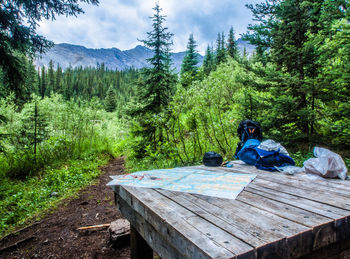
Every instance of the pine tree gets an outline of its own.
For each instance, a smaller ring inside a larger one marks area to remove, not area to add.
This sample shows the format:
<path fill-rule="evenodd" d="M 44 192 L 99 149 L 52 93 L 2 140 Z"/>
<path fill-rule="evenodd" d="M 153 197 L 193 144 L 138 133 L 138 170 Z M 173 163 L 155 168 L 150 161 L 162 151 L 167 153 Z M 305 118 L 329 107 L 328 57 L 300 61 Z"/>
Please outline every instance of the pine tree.
<path fill-rule="evenodd" d="M 308 40 L 307 34 L 311 29 L 311 19 L 317 18 L 318 14 L 310 5 L 313 1 L 315 3 L 318 1 L 292 0 L 286 0 L 281 2 L 273 0 L 267 0 L 265 3 L 256 5 L 254 9 L 252 5 L 248 7 L 252 10 L 254 17 L 261 23 L 248 27 L 253 33 L 248 34 L 244 37 L 253 44 L 257 45 L 257 53 L 261 61 L 266 62 L 267 57 L 273 61 L 281 72 L 289 79 L 279 83 L 279 88 L 275 89 L 274 96 L 277 102 L 284 102 L 287 98 L 291 97 L 293 101 L 293 108 L 283 103 L 274 106 L 281 108 L 280 114 L 288 113 L 288 116 L 283 116 L 284 119 L 283 124 L 292 124 L 297 125 L 296 131 L 300 132 L 300 139 L 305 140 L 309 137 L 311 116 L 313 111 L 309 106 L 308 93 L 313 91 L 313 86 L 312 82 L 315 75 L 316 68 L 314 47 L 306 44 Z"/>
<path fill-rule="evenodd" d="M 117 102 L 116 98 L 116 94 L 113 88 L 111 87 L 109 87 L 109 88 L 106 95 L 105 102 L 105 107 L 106 111 L 111 112 L 115 111 L 116 107 L 116 102 Z"/>
<path fill-rule="evenodd" d="M 209 75 L 210 72 L 215 69 L 215 65 L 214 54 L 212 48 L 208 45 L 207 47 L 205 56 L 203 62 L 203 70 L 206 75 Z"/>
<path fill-rule="evenodd" d="M 62 68 L 58 65 L 60 64 L 57 64 L 56 75 L 54 86 L 55 92 L 58 93 L 62 94 L 63 93 L 62 88 Z"/>
<path fill-rule="evenodd" d="M 219 32 L 218 35 L 216 43 L 216 50 L 215 61 L 216 65 L 218 65 L 226 61 L 226 55 L 225 40 L 224 33 L 220 34 Z"/>
<path fill-rule="evenodd" d="M 138 97 L 137 103 L 131 110 L 131 114 L 137 118 L 137 125 L 135 125 L 131 131 L 136 137 L 142 137 L 142 141 L 138 145 L 139 150 L 135 153 L 141 153 L 140 156 L 147 146 L 151 145 L 154 150 L 158 144 L 163 142 L 163 128 L 159 127 L 156 118 L 160 116 L 161 112 L 166 109 L 173 93 L 176 80 L 175 76 L 170 69 L 170 47 L 172 43 L 171 39 L 174 34 L 167 32 L 168 28 L 163 26 L 166 17 L 160 14 L 161 10 L 157 2 L 156 5 L 153 9 L 155 12 L 152 18 L 153 24 L 153 30 L 147 33 L 149 39 L 141 41 L 153 51 L 154 55 L 147 60 L 151 67 L 144 69 L 142 76 L 142 82 L 140 79 L 138 86 Z"/>
<path fill-rule="evenodd" d="M 38 92 L 37 85 L 37 76 L 35 68 L 35 66 L 32 60 L 30 60 L 27 64 L 26 75 L 25 80 L 25 84 L 24 88 L 27 90 L 28 94 L 29 95 L 33 93 L 37 93 Z"/>
<path fill-rule="evenodd" d="M 230 57 L 231 56 L 233 59 L 237 59 L 238 57 L 238 49 L 237 44 L 235 40 L 234 31 L 233 27 L 231 27 L 229 33 L 228 41 L 227 46 L 227 51 Z"/>
<path fill-rule="evenodd" d="M 47 83 L 46 76 L 45 68 L 44 65 L 41 69 L 40 86 L 40 94 L 41 98 L 44 98 L 46 93 L 47 88 L 47 84 L 46 81 Z"/>
<path fill-rule="evenodd" d="M 181 82 L 184 87 L 186 87 L 191 84 L 191 83 L 195 76 L 198 70 L 198 69 L 197 65 L 199 61 L 198 58 L 198 53 L 196 49 L 197 46 L 192 34 L 190 34 L 189 40 L 187 46 L 186 54 L 183 60 L 182 66 L 181 69 Z"/>
<path fill-rule="evenodd" d="M 170 69 L 170 47 L 172 44 L 172 39 L 173 34 L 167 31 L 168 28 L 163 26 L 166 16 L 160 15 L 161 9 L 157 2 L 156 5 L 153 9 L 156 13 L 151 18 L 153 22 L 153 30 L 147 33 L 149 39 L 145 40 L 141 40 L 144 44 L 154 52 L 154 56 L 146 60 L 150 63 L 150 68 L 146 68 L 143 73 L 145 79 L 141 84 L 143 91 L 140 97 L 141 97 L 140 102 L 144 104 L 144 107 L 137 112 L 143 113 L 148 112 L 155 113 L 159 113 L 162 109 L 166 107 L 170 100 L 172 94 L 175 78 Z"/>
<path fill-rule="evenodd" d="M 50 92 L 54 92 L 56 91 L 55 86 L 55 80 L 54 76 L 53 61 L 51 60 L 49 61 L 48 74 L 47 90 L 47 94 L 49 95 L 52 93 Z"/>

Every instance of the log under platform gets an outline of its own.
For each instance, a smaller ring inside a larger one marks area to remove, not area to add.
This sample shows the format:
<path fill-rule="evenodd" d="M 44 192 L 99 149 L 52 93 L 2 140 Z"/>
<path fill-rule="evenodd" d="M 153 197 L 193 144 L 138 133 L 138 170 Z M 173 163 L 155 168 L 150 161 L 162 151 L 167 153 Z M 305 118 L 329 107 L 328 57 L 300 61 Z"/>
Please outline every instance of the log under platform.
<path fill-rule="evenodd" d="M 257 174 L 256 178 L 243 190 L 235 200 L 157 189 L 138 188 L 125 186 L 118 186 L 115 193 L 117 207 L 125 218 L 131 222 L 131 252 L 132 258 L 152 258 L 152 249 L 163 259 L 172 258 L 324 258 L 350 258 L 350 181 L 345 181 L 333 179 L 312 179 L 302 174 L 291 176 L 276 172 L 266 172 L 241 163 L 237 163 L 231 168 L 198 166 L 189 168 Z"/>

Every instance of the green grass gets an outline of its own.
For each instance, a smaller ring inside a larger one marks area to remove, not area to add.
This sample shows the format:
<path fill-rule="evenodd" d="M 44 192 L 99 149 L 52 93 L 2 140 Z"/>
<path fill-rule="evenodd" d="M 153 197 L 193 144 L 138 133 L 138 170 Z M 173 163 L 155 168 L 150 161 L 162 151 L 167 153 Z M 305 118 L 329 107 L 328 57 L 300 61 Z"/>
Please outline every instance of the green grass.
<path fill-rule="evenodd" d="M 29 177 L 24 180 L 16 180 L 6 177 L 1 180 L 0 187 L 0 235 L 1 237 L 11 232 L 15 229 L 23 225 L 30 220 L 36 219 L 42 217 L 48 209 L 53 208 L 58 205 L 61 201 L 76 194 L 78 190 L 89 184 L 100 175 L 99 166 L 106 164 L 110 160 L 110 155 L 101 154 L 97 156 L 90 155 L 78 160 L 72 160 L 57 168 L 49 168 L 34 177 Z M 57 192 L 57 196 L 51 196 L 51 192 Z"/>

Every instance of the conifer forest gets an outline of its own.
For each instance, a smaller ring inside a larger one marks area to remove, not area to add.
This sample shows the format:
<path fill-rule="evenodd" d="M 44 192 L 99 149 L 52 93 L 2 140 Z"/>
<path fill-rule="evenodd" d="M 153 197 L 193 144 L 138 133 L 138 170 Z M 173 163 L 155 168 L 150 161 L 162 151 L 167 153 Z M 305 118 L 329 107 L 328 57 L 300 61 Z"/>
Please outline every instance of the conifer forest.
<path fill-rule="evenodd" d="M 247 5 L 256 22 L 249 25 L 243 39 L 256 47 L 253 54 L 238 50 L 234 27 L 229 27 L 225 32 L 218 31 L 213 44 L 207 46 L 203 62 L 199 64 L 196 35 L 188 34 L 186 53 L 179 73 L 172 69 L 170 55 L 174 35 L 167 27 L 161 6 L 156 4 L 149 22 L 147 37 L 141 40 L 142 44 L 152 50 L 154 54 L 148 61 L 149 66 L 141 69 L 111 70 L 102 63 L 92 67 L 70 67 L 65 69 L 51 61 L 48 66 L 36 67 L 33 62 L 37 56 L 52 47 L 53 43 L 36 33 L 35 28 L 39 18 L 50 19 L 59 14 L 77 15 L 83 11 L 75 0 L 40 1 L 46 3 L 33 8 L 30 1 L 0 1 L 0 26 L 0 236 L 4 235 L 29 219 L 51 207 L 92 181 L 99 173 L 99 166 L 107 163 L 111 157 L 124 156 L 128 172 L 151 169 L 200 164 L 205 152 L 214 151 L 222 155 L 225 160 L 232 160 L 238 142 L 237 127 L 241 120 L 250 119 L 260 122 L 264 138 L 270 138 L 284 145 L 299 166 L 312 155 L 313 146 L 326 147 L 340 154 L 349 167 L 350 161 L 350 5 L 349 0 L 267 0 L 255 5 Z M 97 0 L 85 0 L 92 5 L 98 5 Z M 65 193 L 58 197 L 52 196 L 52 192 Z"/>

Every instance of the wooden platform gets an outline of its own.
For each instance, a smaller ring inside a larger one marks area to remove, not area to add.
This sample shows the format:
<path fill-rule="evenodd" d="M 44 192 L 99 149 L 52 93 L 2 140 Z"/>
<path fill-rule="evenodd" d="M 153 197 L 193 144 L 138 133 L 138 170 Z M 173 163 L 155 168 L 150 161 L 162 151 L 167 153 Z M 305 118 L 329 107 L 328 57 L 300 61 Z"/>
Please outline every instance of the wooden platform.
<path fill-rule="evenodd" d="M 152 258 L 152 249 L 162 258 L 296 258 L 350 258 L 350 253 L 346 250 L 350 245 L 350 181 L 334 180 L 319 180 L 311 179 L 302 175 L 290 176 L 258 170 L 253 167 L 240 164 L 235 164 L 233 168 L 190 167 L 218 171 L 227 171 L 258 174 L 254 181 L 249 184 L 236 200 L 224 199 L 206 196 L 155 189 L 135 188 L 126 186 L 117 188 L 116 195 L 117 206 L 125 218 L 129 220 L 132 226 L 132 233 L 131 246 L 133 258 Z"/>

